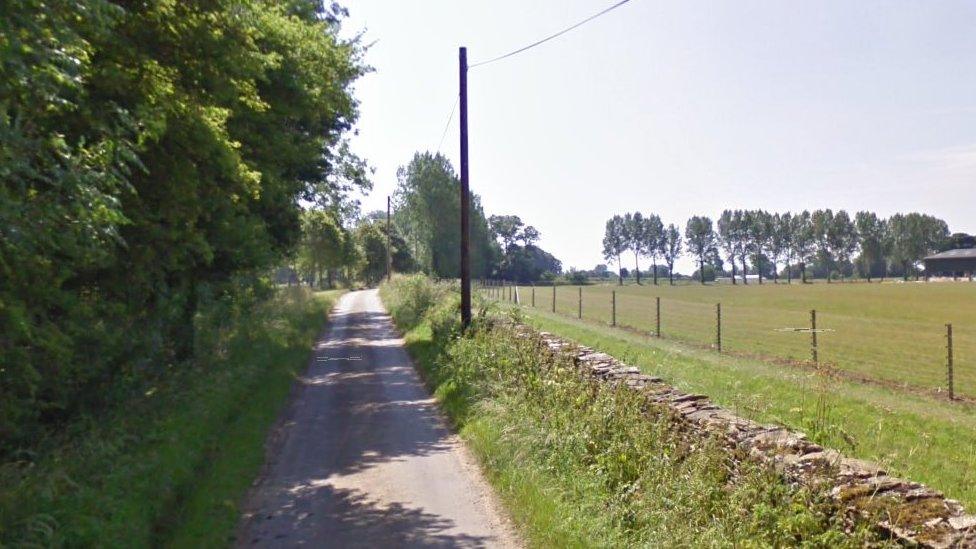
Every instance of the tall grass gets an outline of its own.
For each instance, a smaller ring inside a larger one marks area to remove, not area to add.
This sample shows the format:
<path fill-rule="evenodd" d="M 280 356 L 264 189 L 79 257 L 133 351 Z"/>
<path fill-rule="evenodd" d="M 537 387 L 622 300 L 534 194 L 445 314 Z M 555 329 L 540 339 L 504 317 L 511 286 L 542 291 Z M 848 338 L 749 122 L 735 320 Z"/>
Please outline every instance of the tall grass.
<path fill-rule="evenodd" d="M 456 298 L 444 290 L 430 289 L 428 281 L 402 278 L 382 289 L 383 298 L 407 334 L 408 343 L 441 403 L 478 456 L 532 546 L 794 546 L 859 546 L 871 540 L 869 532 L 845 533 L 843 525 L 821 494 L 803 490 L 792 493 L 774 473 L 730 456 L 716 441 L 688 437 L 677 428 L 664 409 L 650 408 L 636 392 L 603 386 L 582 378 L 569 359 L 549 356 L 535 341 L 522 338 L 484 307 L 470 331 L 461 336 L 457 328 Z M 410 302 L 414 291 L 425 301 L 432 292 L 443 297 L 424 312 L 406 305 L 410 313 L 402 316 L 398 310 Z"/>
<path fill-rule="evenodd" d="M 238 518 L 237 503 L 258 472 L 264 456 L 263 445 L 266 433 L 284 403 L 296 374 L 306 365 L 309 350 L 338 292 L 313 293 L 293 287 L 282 291 L 274 298 L 237 314 L 201 339 L 200 359 L 177 369 L 121 408 L 71 423 L 63 434 L 41 443 L 16 461 L 0 465 L 0 546 L 220 546 L 228 543 Z"/>

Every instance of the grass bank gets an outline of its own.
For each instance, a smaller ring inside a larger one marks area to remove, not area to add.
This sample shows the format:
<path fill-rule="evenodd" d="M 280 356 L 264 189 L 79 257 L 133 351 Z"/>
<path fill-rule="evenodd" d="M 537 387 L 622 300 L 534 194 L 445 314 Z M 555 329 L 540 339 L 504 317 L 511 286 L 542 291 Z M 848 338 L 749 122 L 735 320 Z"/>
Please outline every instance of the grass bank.
<path fill-rule="evenodd" d="M 792 492 L 771 472 L 730 458 L 714 441 L 688 441 L 660 409 L 648 409 L 634 392 L 601 386 L 581 378 L 569 360 L 547 358 L 533 342 L 516 336 L 507 325 L 483 307 L 471 331 L 460 337 L 457 324 L 457 297 L 448 289 L 418 278 L 400 278 L 382 288 L 382 298 L 405 334 L 408 347 L 445 410 L 480 462 L 531 546 L 587 547 L 598 546 L 859 546 L 873 539 L 867 531 L 846 533 L 823 495 L 807 491 Z"/>
<path fill-rule="evenodd" d="M 925 483 L 964 503 L 968 509 L 976 509 L 976 410 L 971 406 L 835 378 L 825 392 L 819 389 L 819 379 L 810 370 L 751 359 L 727 356 L 666 340 L 662 340 L 530 308 L 523 311 L 531 325 L 606 352 L 650 374 L 659 376 L 684 391 L 706 394 L 716 402 L 749 419 L 780 424 L 803 431 L 817 442 L 851 456 L 878 462 L 894 474 Z M 827 415 L 818 414 L 818 399 L 826 397 Z"/>
<path fill-rule="evenodd" d="M 28 459 L 0 466 L 0 545 L 141 547 L 148 546 L 227 546 L 239 517 L 238 502 L 256 476 L 264 459 L 264 438 L 286 400 L 295 377 L 305 367 L 313 341 L 325 322 L 325 316 L 340 292 L 313 292 L 291 287 L 239 317 L 207 343 L 208 354 L 185 366 L 121 410 L 71 424 L 63 435 Z"/>

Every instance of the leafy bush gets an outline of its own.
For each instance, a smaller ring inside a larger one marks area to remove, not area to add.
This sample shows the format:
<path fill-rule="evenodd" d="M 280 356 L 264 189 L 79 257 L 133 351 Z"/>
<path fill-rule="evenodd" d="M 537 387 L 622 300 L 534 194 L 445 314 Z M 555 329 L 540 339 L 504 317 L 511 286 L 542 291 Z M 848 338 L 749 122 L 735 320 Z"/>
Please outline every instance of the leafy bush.
<path fill-rule="evenodd" d="M 450 293 L 450 285 L 435 283 L 425 276 L 419 274 L 415 275 L 397 275 L 390 283 L 382 285 L 381 292 L 383 300 L 390 311 L 397 325 L 408 329 L 416 326 L 422 321 L 429 310 L 436 305 L 445 303 Z"/>
<path fill-rule="evenodd" d="M 567 280 L 570 284 L 577 285 L 583 285 L 588 283 L 589 279 L 586 273 L 581 271 L 572 271 L 566 276 Z"/>

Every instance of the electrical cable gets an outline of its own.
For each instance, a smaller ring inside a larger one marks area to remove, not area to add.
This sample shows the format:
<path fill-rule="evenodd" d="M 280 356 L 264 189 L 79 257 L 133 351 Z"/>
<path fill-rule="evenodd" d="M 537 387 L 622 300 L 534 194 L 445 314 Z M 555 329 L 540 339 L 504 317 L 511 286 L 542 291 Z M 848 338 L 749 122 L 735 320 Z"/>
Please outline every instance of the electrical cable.
<path fill-rule="evenodd" d="M 556 33 L 521 48 L 488 60 L 469 65 L 469 68 L 474 68 L 495 62 L 531 49 L 579 27 L 586 23 L 595 19 L 629 2 L 631 0 L 622 0 L 617 3 L 577 23 Z"/>
<path fill-rule="evenodd" d="M 448 131 L 459 101 L 459 95 L 455 100 L 455 101 L 445 126 L 443 133 L 437 148 L 437 152 L 439 153 L 444 140 Z"/>

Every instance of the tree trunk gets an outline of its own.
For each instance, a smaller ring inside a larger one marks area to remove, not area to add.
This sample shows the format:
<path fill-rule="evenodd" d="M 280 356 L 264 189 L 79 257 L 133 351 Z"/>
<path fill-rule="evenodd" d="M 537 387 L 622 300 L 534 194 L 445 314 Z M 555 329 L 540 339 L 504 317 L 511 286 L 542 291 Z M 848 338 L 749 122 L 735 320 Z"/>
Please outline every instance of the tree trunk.
<path fill-rule="evenodd" d="M 806 273 L 806 266 L 804 261 L 800 261 L 801 276 L 801 280 L 803 284 L 807 284 Z"/>
<path fill-rule="evenodd" d="M 791 262 L 792 258 L 791 254 L 788 254 L 787 259 L 786 268 L 788 279 L 788 284 L 792 284 L 792 269 Z"/>
<path fill-rule="evenodd" d="M 195 317 L 198 306 L 198 301 L 197 284 L 191 280 L 187 280 L 183 289 L 186 293 L 180 317 L 179 324 L 176 331 L 177 335 L 177 341 L 175 341 L 175 358 L 180 361 L 192 359 L 195 354 L 195 340 L 196 336 Z"/>
<path fill-rule="evenodd" d="M 634 253 L 635 259 L 635 271 L 636 281 L 637 285 L 641 285 L 638 254 L 636 252 Z"/>
<path fill-rule="evenodd" d="M 763 282 L 763 273 L 762 275 L 763 263 L 761 257 L 757 256 L 758 270 L 758 282 L 761 286 Z"/>
<path fill-rule="evenodd" d="M 673 273 L 673 262 L 668 264 L 669 268 L 669 285 L 673 286 L 674 282 Z"/>
<path fill-rule="evenodd" d="M 737 274 L 735 260 L 733 256 L 731 259 L 730 257 L 730 262 L 732 267 L 731 272 L 731 280 L 733 285 L 737 285 L 736 276 Z"/>
<path fill-rule="evenodd" d="M 623 267 L 622 265 L 620 256 L 618 254 L 617 258 L 618 268 L 618 277 L 619 285 L 622 286 L 623 284 Z"/>
<path fill-rule="evenodd" d="M 700 268 L 699 272 L 700 276 L 700 281 L 701 285 L 705 285 L 704 276 L 704 260 L 703 256 L 700 256 Z"/>
<path fill-rule="evenodd" d="M 742 282 L 745 286 L 748 284 L 747 279 L 747 265 L 745 256 L 740 256 L 740 260 L 742 264 Z"/>
<path fill-rule="evenodd" d="M 658 285 L 658 275 L 656 263 L 656 258 L 652 258 L 653 278 L 653 283 L 655 286 Z"/>

